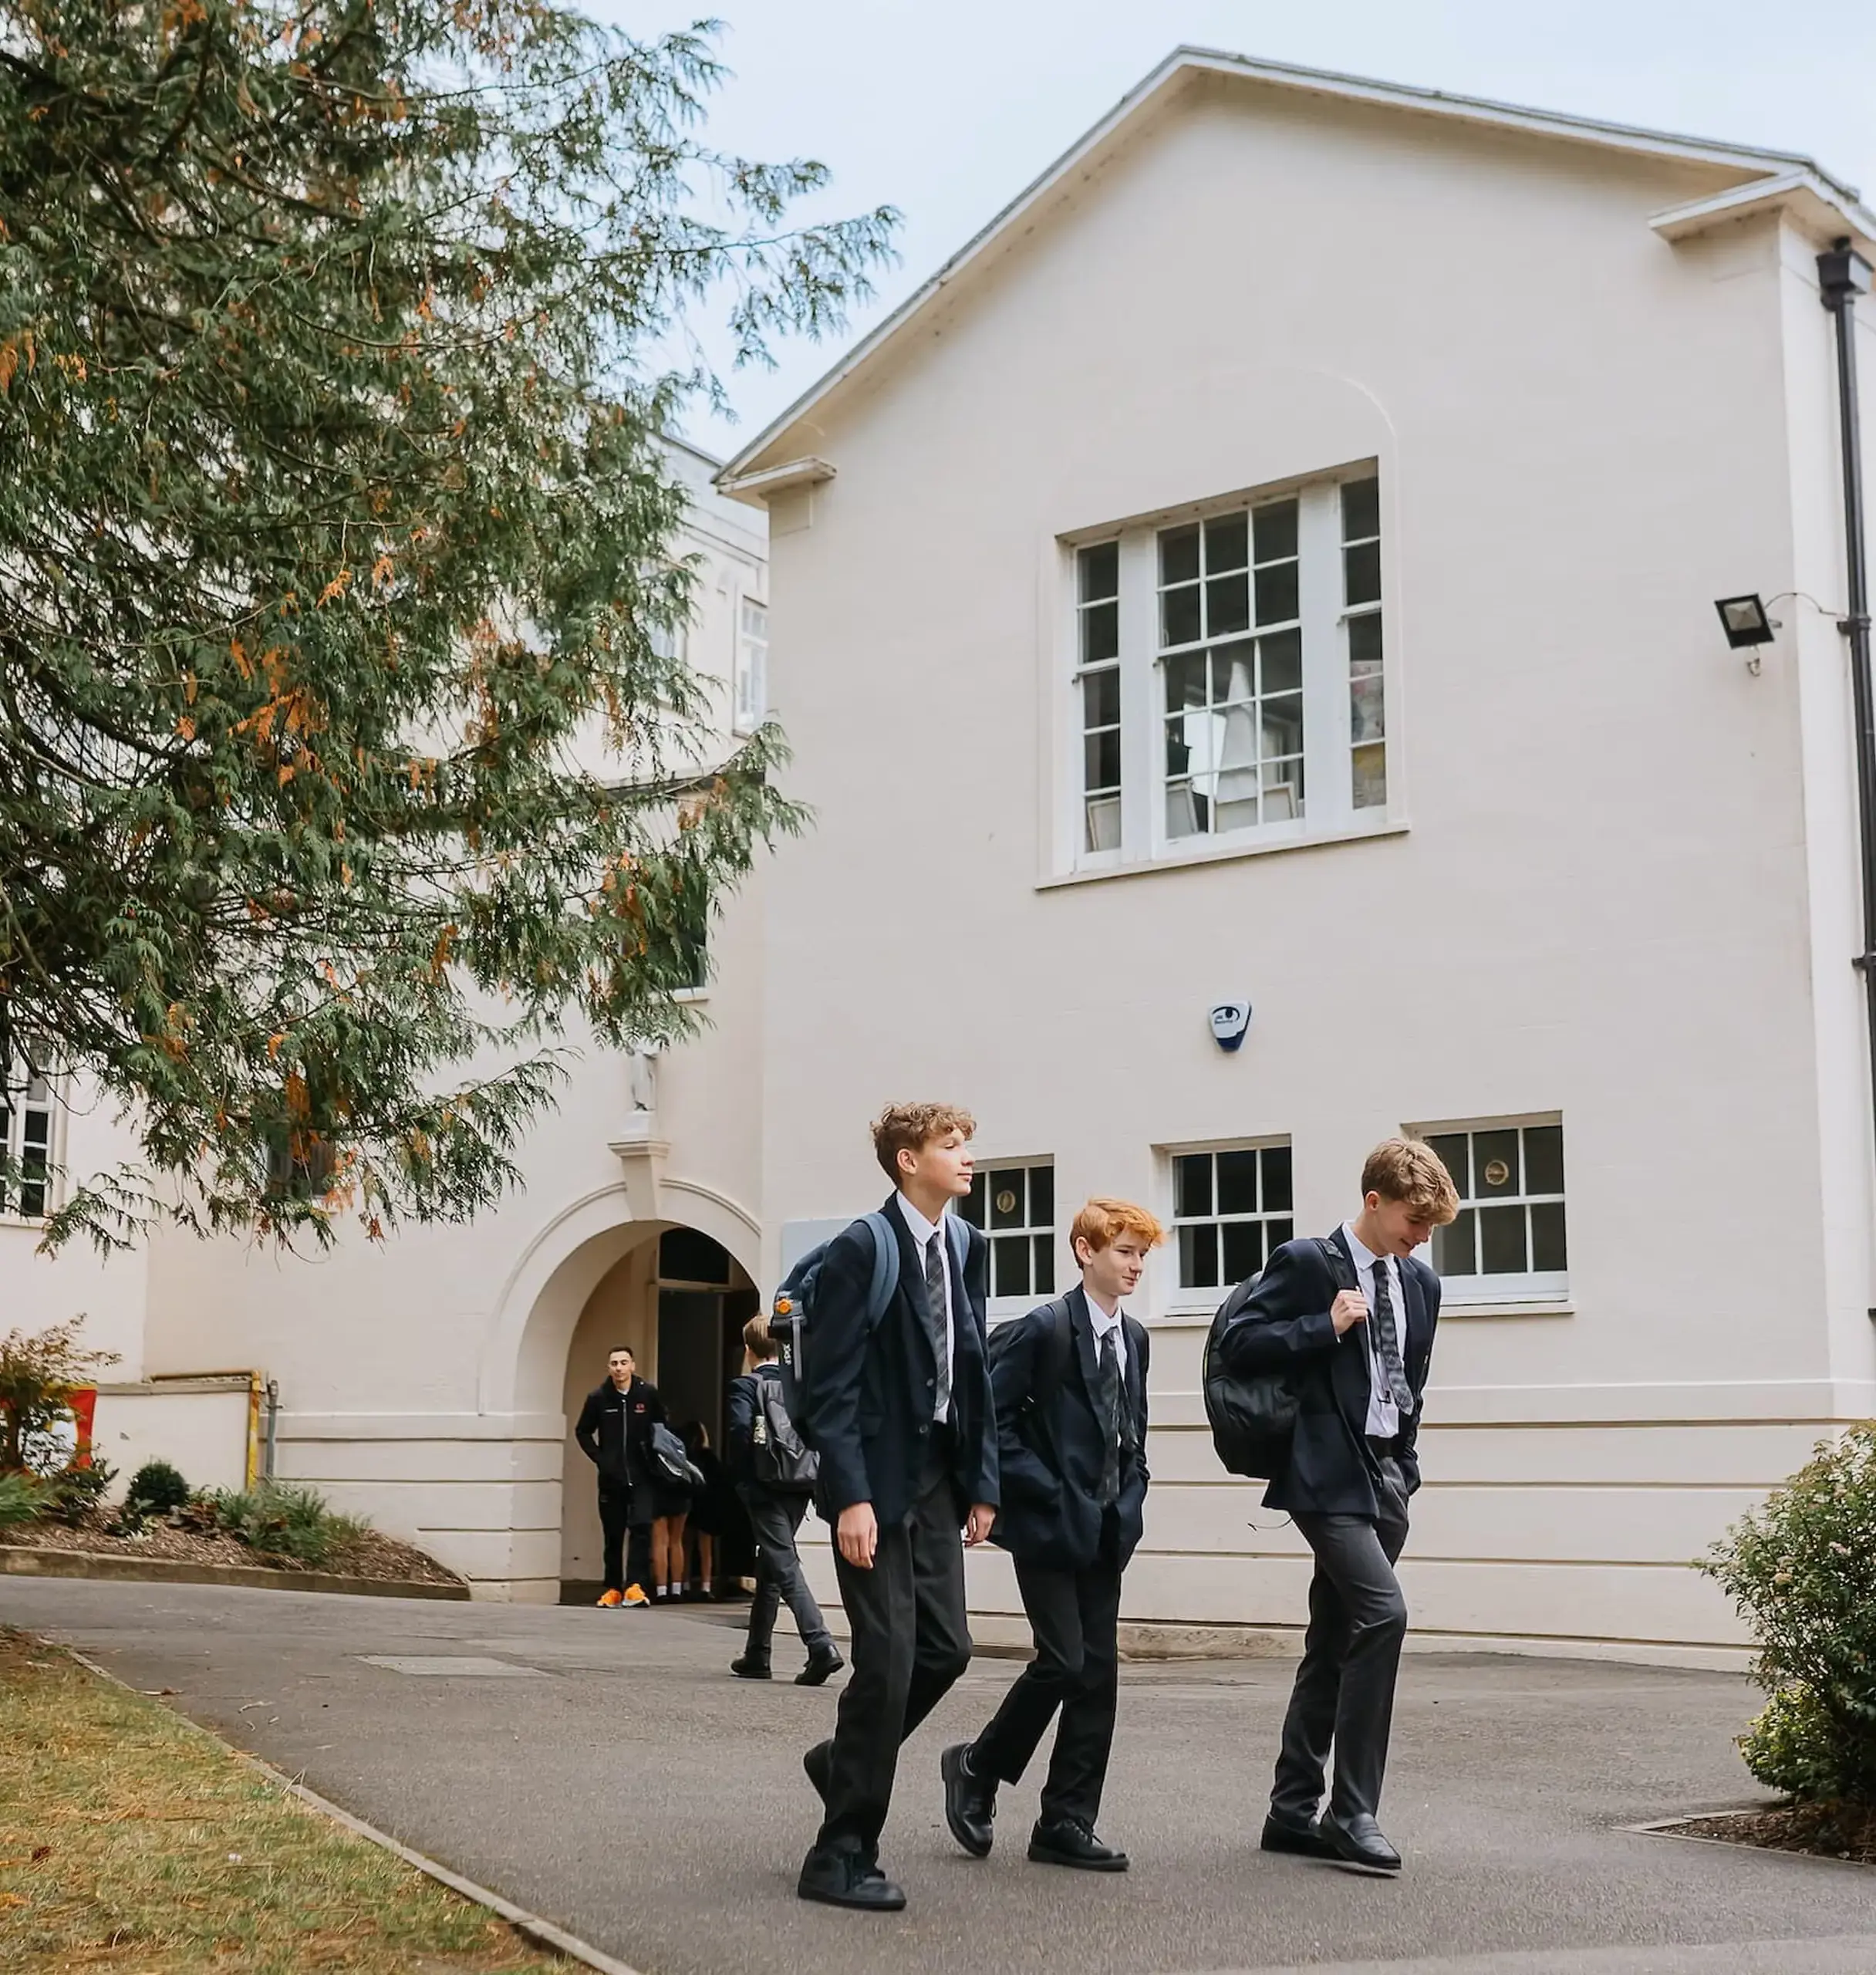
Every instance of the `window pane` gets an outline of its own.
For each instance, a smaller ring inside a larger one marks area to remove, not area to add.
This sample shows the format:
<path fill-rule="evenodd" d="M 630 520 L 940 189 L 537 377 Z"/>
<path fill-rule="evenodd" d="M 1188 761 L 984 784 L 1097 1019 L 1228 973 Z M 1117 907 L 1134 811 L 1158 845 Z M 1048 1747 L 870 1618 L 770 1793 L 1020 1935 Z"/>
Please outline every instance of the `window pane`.
<path fill-rule="evenodd" d="M 1205 525 L 1205 561 L 1207 574 L 1246 568 L 1248 561 L 1249 544 L 1248 517 L 1243 513 L 1214 518 Z"/>
<path fill-rule="evenodd" d="M 1118 604 L 1111 603 L 1095 604 L 1082 610 L 1081 661 L 1085 664 L 1100 663 L 1113 659 L 1119 651 Z"/>
<path fill-rule="evenodd" d="M 1085 737 L 1085 788 L 1089 791 L 1117 788 L 1121 782 L 1121 735 L 1117 728 Z"/>
<path fill-rule="evenodd" d="M 1380 534 L 1378 478 L 1372 477 L 1363 480 L 1346 483 L 1341 490 L 1344 541 L 1355 541 Z"/>
<path fill-rule="evenodd" d="M 1267 1222 L 1267 1247 L 1270 1253 L 1294 1239 L 1294 1226 L 1291 1220 L 1274 1220 Z"/>
<path fill-rule="evenodd" d="M 1162 597 L 1161 643 L 1164 648 L 1196 642 L 1200 637 L 1200 592 L 1196 585 L 1166 592 Z"/>
<path fill-rule="evenodd" d="M 1476 1197 L 1486 1200 L 1495 1196 L 1511 1197 L 1523 1192 L 1517 1130 L 1514 1128 L 1478 1132 L 1473 1135 Z"/>
<path fill-rule="evenodd" d="M 1462 1200 L 1470 1198 L 1469 1150 L 1469 1135 L 1463 1133 L 1432 1136 L 1428 1141 L 1430 1148 L 1445 1165 Z"/>
<path fill-rule="evenodd" d="M 1213 579 L 1207 583 L 1207 636 L 1215 636 L 1234 633 L 1247 629 L 1250 623 L 1249 586 L 1247 576 L 1241 574 Z"/>
<path fill-rule="evenodd" d="M 992 1294 L 997 1296 L 1026 1295 L 1031 1292 L 1031 1247 L 1029 1237 L 1000 1237 L 992 1241 Z"/>
<path fill-rule="evenodd" d="M 1532 1195 L 1564 1193 L 1563 1138 L 1561 1126 L 1526 1127 L 1523 1136 L 1526 1163 L 1526 1190 Z"/>
<path fill-rule="evenodd" d="M 1205 705 L 1208 697 L 1208 655 L 1202 651 L 1167 660 L 1162 667 L 1166 684 L 1166 705 L 1169 712 L 1182 707 Z"/>
<path fill-rule="evenodd" d="M 1179 1228 L 1180 1283 L 1182 1287 L 1216 1287 L 1220 1281 L 1216 1226 L 1209 1224 Z"/>
<path fill-rule="evenodd" d="M 980 1171 L 973 1173 L 969 1193 L 959 1203 L 956 1210 L 968 1224 L 982 1230 L 984 1224 L 985 1174 Z"/>
<path fill-rule="evenodd" d="M 1086 849 L 1091 852 L 1112 850 L 1120 847 L 1122 835 L 1121 799 L 1117 795 L 1089 799 L 1085 807 Z"/>
<path fill-rule="evenodd" d="M 1370 543 L 1345 549 L 1345 602 L 1351 606 L 1378 601 L 1382 596 L 1379 543 Z"/>
<path fill-rule="evenodd" d="M 1233 1284 L 1244 1281 L 1257 1272 L 1264 1264 L 1263 1224 L 1255 1220 L 1224 1223 L 1220 1230 L 1222 1241 L 1222 1281 Z"/>
<path fill-rule="evenodd" d="M 1287 1146 L 1264 1148 L 1260 1154 L 1262 1181 L 1261 1205 L 1266 1213 L 1277 1210 L 1287 1211 L 1293 1205 L 1291 1150 Z"/>
<path fill-rule="evenodd" d="M 1053 1166 L 1044 1165 L 1029 1168 L 1030 1226 L 1038 1227 L 1052 1227 L 1054 1218 Z"/>
<path fill-rule="evenodd" d="M 1251 1214 L 1257 1211 L 1256 1182 L 1257 1153 L 1254 1151 L 1233 1151 L 1218 1153 L 1216 1166 L 1216 1210 L 1222 1214 Z"/>
<path fill-rule="evenodd" d="M 1246 703 L 1254 696 L 1256 644 L 1247 639 L 1214 647 L 1210 654 L 1212 702 L 1218 705 Z"/>
<path fill-rule="evenodd" d="M 1557 1204 L 1534 1205 L 1530 1209 L 1532 1249 L 1532 1268 L 1537 1271 L 1563 1271 L 1567 1268 L 1564 1205 Z"/>
<path fill-rule="evenodd" d="M 1477 1273 L 1476 1226 L 1476 1213 L 1471 1209 L 1463 1210 L 1452 1224 L 1436 1229 L 1434 1240 L 1436 1272 L 1441 1275 L 1469 1276 Z"/>
<path fill-rule="evenodd" d="M 1283 562 L 1259 569 L 1256 574 L 1257 623 L 1261 625 L 1293 620 L 1298 616 L 1298 583 L 1297 565 L 1295 562 Z"/>
<path fill-rule="evenodd" d="M 1358 746 L 1380 741 L 1385 738 L 1384 680 L 1380 675 L 1354 677 L 1351 681 L 1351 714 L 1352 739 Z"/>
<path fill-rule="evenodd" d="M 1162 586 L 1195 579 L 1199 573 L 1199 529 L 1194 525 L 1162 532 L 1159 536 L 1160 561 L 1160 581 Z"/>
<path fill-rule="evenodd" d="M 1302 679 L 1302 640 L 1300 629 L 1266 636 L 1257 642 L 1262 668 L 1262 689 L 1267 694 L 1299 690 Z"/>
<path fill-rule="evenodd" d="M 1119 725 L 1120 719 L 1120 677 L 1117 667 L 1085 675 L 1082 680 L 1083 721 L 1086 729 Z"/>
<path fill-rule="evenodd" d="M 1351 670 L 1358 673 L 1378 669 L 1383 662 L 1382 615 L 1377 611 L 1348 619 L 1347 626 Z"/>
<path fill-rule="evenodd" d="M 1084 602 L 1117 596 L 1119 587 L 1118 542 L 1108 542 L 1084 549 L 1078 553 L 1078 569 L 1080 599 Z"/>
<path fill-rule="evenodd" d="M 1032 1294 L 1053 1295 L 1056 1281 L 1052 1237 L 1046 1234 L 1032 1237 Z"/>
<path fill-rule="evenodd" d="M 989 1175 L 989 1193 L 992 1229 L 1021 1228 L 1029 1224 L 1026 1212 L 1025 1174 L 1023 1168 L 993 1170 Z"/>
<path fill-rule="evenodd" d="M 1264 698 L 1262 707 L 1263 756 L 1267 761 L 1301 755 L 1302 751 L 1303 703 L 1301 694 L 1294 692 Z"/>
<path fill-rule="evenodd" d="M 1254 511 L 1256 560 L 1260 564 L 1297 555 L 1297 502 L 1291 500 L 1261 506 Z"/>
<path fill-rule="evenodd" d="M 1209 1216 L 1212 1211 L 1212 1160 L 1209 1153 L 1176 1156 L 1174 1164 L 1176 1217 L 1185 1219 Z"/>
<path fill-rule="evenodd" d="M 1529 1270 L 1526 1235 L 1526 1210 L 1520 1205 L 1500 1207 L 1483 1207 L 1478 1210 L 1481 1249 L 1481 1274 L 1523 1274 Z"/>

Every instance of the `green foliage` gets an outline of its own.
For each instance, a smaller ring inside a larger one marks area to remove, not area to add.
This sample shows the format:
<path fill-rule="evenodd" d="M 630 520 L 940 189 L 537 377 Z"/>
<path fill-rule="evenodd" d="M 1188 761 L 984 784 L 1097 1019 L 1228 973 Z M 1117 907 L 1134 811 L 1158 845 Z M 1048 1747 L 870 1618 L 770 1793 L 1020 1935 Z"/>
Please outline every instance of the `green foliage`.
<path fill-rule="evenodd" d="M 153 1514 L 165 1514 L 184 1507 L 190 1501 L 192 1491 L 180 1471 L 167 1460 L 153 1460 L 140 1467 L 130 1481 L 126 1494 L 127 1511 L 134 1504 Z"/>
<path fill-rule="evenodd" d="M 288 1558 L 315 1568 L 327 1562 L 336 1550 L 366 1534 L 370 1525 L 362 1519 L 332 1512 L 316 1491 L 300 1485 L 264 1481 L 245 1491 L 216 1491 L 211 1497 L 219 1526 L 261 1552 Z"/>
<path fill-rule="evenodd" d="M 116 1477 L 116 1470 L 108 1463 L 95 1457 L 87 1466 L 71 1465 L 45 1480 L 42 1485 L 46 1514 L 69 1527 L 80 1527 L 92 1520 Z"/>
<path fill-rule="evenodd" d="M 23 1471 L 0 1473 L 0 1530 L 35 1520 L 42 1513 L 45 1505 L 41 1485 L 34 1477 Z"/>
<path fill-rule="evenodd" d="M 1808 1465 L 1730 1531 L 1704 1568 L 1724 1585 L 1752 1628 L 1760 1649 L 1755 1676 L 1773 1697 L 1740 1744 L 1749 1767 L 1758 1779 L 1803 1801 L 1876 1805 L 1876 1425 L 1865 1425 L 1819 1447 Z"/>
<path fill-rule="evenodd" d="M 0 1475 L 63 1465 L 64 1450 L 52 1453 L 52 1430 L 71 1417 L 71 1394 L 93 1380 L 97 1372 L 117 1362 L 116 1354 L 86 1350 L 78 1342 L 84 1319 L 77 1317 L 32 1334 L 16 1328 L 0 1340 Z"/>
<path fill-rule="evenodd" d="M 137 1120 L 140 1161 L 72 1190 L 46 1237 L 126 1241 L 152 1217 L 326 1239 L 348 1210 L 375 1235 L 393 1220 L 466 1215 L 514 1180 L 513 1146 L 565 1072 L 561 1025 L 582 1018 L 605 1044 L 685 1033 L 697 928 L 797 811 L 773 787 L 780 738 L 766 729 L 730 754 L 670 632 L 687 614 L 693 575 L 671 548 L 685 501 L 658 441 L 687 389 L 717 390 L 693 326 L 700 311 L 727 314 L 738 360 L 762 360 L 776 334 L 834 326 L 889 247 L 892 212 L 795 229 L 784 216 L 825 171 L 717 155 L 698 139 L 704 98 L 720 79 L 706 29 L 641 43 L 545 0 L 29 0 L 9 10 L 0 69 L 0 983 L 14 1048 L 43 1070 L 85 1072 Z"/>

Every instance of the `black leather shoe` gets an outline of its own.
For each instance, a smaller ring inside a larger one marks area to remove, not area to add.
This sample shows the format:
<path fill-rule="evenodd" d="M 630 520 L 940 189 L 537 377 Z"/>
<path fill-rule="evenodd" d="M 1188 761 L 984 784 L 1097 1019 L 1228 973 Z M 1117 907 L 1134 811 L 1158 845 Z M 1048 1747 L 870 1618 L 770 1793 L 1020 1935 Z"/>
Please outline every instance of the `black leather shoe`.
<path fill-rule="evenodd" d="M 818 1686 L 843 1668 L 845 1663 L 838 1650 L 831 1648 L 822 1653 L 811 1654 L 805 1666 L 795 1678 L 795 1684 L 807 1686 Z"/>
<path fill-rule="evenodd" d="M 1320 1818 L 1317 1829 L 1334 1859 L 1367 1871 L 1392 1875 L 1401 1872 L 1401 1856 L 1385 1837 L 1372 1815 L 1358 1814 L 1340 1821 L 1326 1811 Z"/>
<path fill-rule="evenodd" d="M 1091 1826 L 1074 1818 L 1038 1821 L 1032 1832 L 1027 1855 L 1031 1861 L 1095 1871 L 1121 1872 L 1128 1869 L 1129 1862 L 1125 1852 L 1108 1847 L 1096 1837 Z"/>
<path fill-rule="evenodd" d="M 747 1680 L 768 1680 L 772 1678 L 771 1666 L 767 1659 L 757 1659 L 747 1653 L 730 1663 L 730 1672 L 737 1677 Z"/>
<path fill-rule="evenodd" d="M 833 1744 L 830 1739 L 815 1744 L 805 1753 L 803 1758 L 803 1770 L 825 1806 L 828 1798 L 831 1786 L 831 1768 Z"/>
<path fill-rule="evenodd" d="M 943 1784 L 945 1816 L 950 1833 L 966 1852 L 976 1859 L 987 1857 L 992 1850 L 996 1781 L 978 1775 L 969 1767 L 970 1744 L 948 1747 L 941 1755 L 940 1770 Z"/>
<path fill-rule="evenodd" d="M 1338 1856 L 1314 1825 L 1297 1823 L 1271 1815 L 1264 1820 L 1260 1847 L 1264 1852 L 1324 1859 Z"/>
<path fill-rule="evenodd" d="M 801 1899 L 859 1910 L 887 1912 L 902 1910 L 906 1904 L 906 1896 L 901 1887 L 886 1878 L 870 1855 L 856 1846 L 835 1848 L 816 1846 L 806 1855 L 798 1884 L 798 1896 Z"/>

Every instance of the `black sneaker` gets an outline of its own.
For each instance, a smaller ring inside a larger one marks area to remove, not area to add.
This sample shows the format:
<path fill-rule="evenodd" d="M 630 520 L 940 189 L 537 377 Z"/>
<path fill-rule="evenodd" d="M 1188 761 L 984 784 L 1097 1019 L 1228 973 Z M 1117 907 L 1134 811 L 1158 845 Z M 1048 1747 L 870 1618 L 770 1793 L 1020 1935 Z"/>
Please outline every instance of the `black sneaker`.
<path fill-rule="evenodd" d="M 767 1681 L 772 1679 L 772 1669 L 768 1660 L 745 1654 L 730 1663 L 730 1670 L 734 1675 L 742 1679 Z"/>
<path fill-rule="evenodd" d="M 830 1646 L 821 1652 L 811 1653 L 801 1671 L 796 1676 L 795 1683 L 805 1686 L 819 1686 L 842 1669 L 845 1663 L 838 1650 Z"/>
<path fill-rule="evenodd" d="M 886 1878 L 873 1859 L 855 1844 L 815 1847 L 806 1855 L 798 1884 L 798 1897 L 808 1900 L 864 1911 L 892 1912 L 903 1909 L 906 1899 L 902 1888 Z"/>

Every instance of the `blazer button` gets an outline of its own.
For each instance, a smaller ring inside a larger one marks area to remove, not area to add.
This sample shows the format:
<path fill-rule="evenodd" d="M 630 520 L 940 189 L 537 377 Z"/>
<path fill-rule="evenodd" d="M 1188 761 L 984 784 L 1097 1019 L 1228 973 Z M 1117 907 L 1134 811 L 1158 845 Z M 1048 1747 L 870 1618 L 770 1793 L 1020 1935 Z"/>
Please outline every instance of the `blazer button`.
<path fill-rule="evenodd" d="M 928 1390 L 935 1391 L 935 1377 L 933 1378 L 928 1378 L 926 1382 Z"/>

